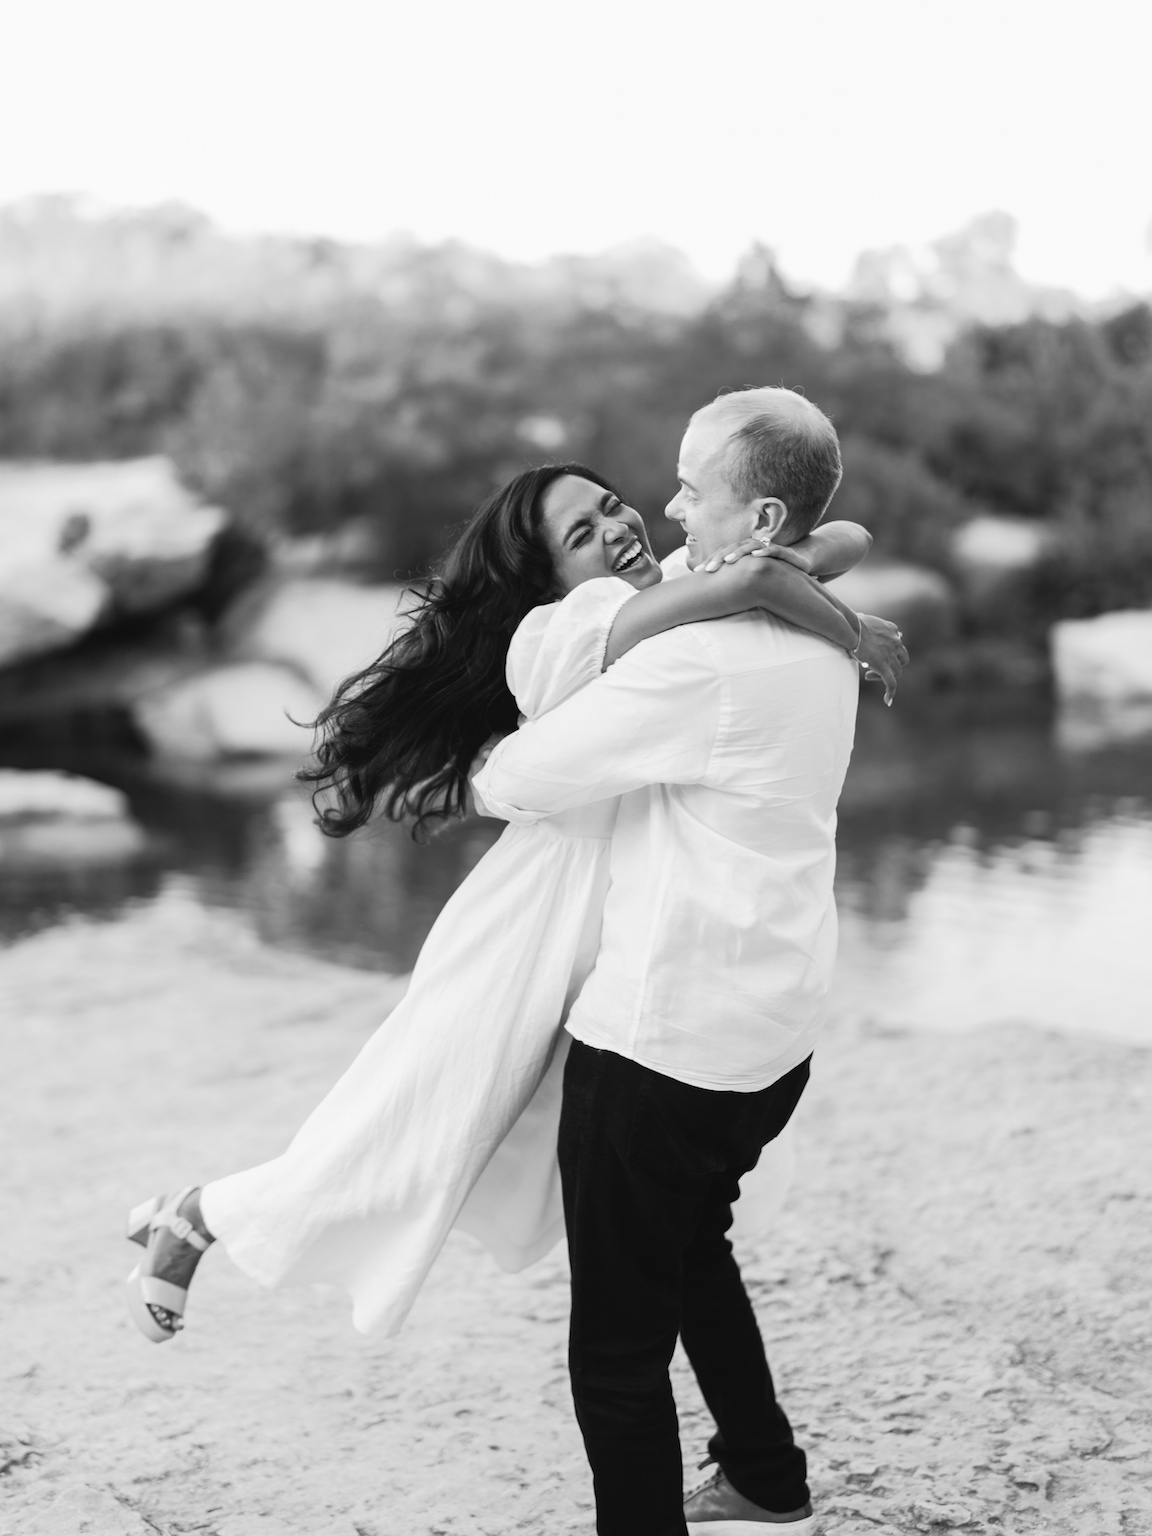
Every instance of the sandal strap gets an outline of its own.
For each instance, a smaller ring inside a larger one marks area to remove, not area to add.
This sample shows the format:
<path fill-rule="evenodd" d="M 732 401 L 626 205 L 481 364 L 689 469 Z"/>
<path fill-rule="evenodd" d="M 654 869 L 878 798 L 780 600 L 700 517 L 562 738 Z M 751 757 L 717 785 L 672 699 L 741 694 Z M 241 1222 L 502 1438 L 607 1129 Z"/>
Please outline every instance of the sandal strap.
<path fill-rule="evenodd" d="M 195 1192 L 197 1186 L 187 1186 L 161 1200 L 149 1224 L 149 1229 L 167 1228 L 180 1240 L 186 1242 L 203 1254 L 211 1244 L 214 1239 L 203 1237 L 191 1222 L 178 1214 L 179 1208 L 186 1198 Z"/>
<path fill-rule="evenodd" d="M 158 1306 L 178 1316 L 183 1316 L 187 1300 L 187 1289 L 151 1275 L 141 1275 L 139 1279 L 140 1293 L 146 1303 Z"/>
<path fill-rule="evenodd" d="M 174 1206 L 170 1208 L 163 1208 L 151 1218 L 150 1229 L 168 1228 L 179 1240 L 187 1243 L 201 1252 L 206 1252 L 211 1243 L 200 1235 L 190 1221 L 179 1215 Z"/>

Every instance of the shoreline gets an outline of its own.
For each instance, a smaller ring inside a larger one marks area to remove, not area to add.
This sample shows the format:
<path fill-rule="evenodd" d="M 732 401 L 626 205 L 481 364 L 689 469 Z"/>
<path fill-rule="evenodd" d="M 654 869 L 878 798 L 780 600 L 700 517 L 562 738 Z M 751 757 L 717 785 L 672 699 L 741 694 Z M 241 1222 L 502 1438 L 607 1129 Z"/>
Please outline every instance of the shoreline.
<path fill-rule="evenodd" d="M 201 1181 L 274 1155 L 403 990 L 403 981 L 266 948 L 226 917 L 172 902 L 121 922 L 74 921 L 19 941 L 0 956 L 8 1070 L 0 1081 L 0 1156 L 19 1175 L 4 1189 L 0 1343 L 0 1523 L 15 1536 L 202 1531 L 210 1536 L 592 1535 L 591 1493 L 565 1379 L 566 1265 L 560 1249 L 520 1276 L 506 1276 L 468 1239 L 454 1234 L 403 1333 L 393 1341 L 355 1335 L 345 1297 L 309 1289 L 262 1293 L 210 1252 L 192 1292 L 187 1333 L 159 1350 L 137 1335 L 123 1310 L 122 1281 L 134 1258 L 120 1234 L 123 1206 L 176 1182 Z M 798 1178 L 775 1229 L 737 1244 L 785 1403 L 810 1457 L 813 1493 L 828 1536 L 956 1530 L 1138 1536 L 1152 1530 L 1152 1155 L 1152 1050 L 1021 1022 L 964 1032 L 899 1029 L 838 1018 L 828 1027 L 797 1121 Z M 687 1469 L 706 1453 L 707 1419 L 682 1359 L 674 1369 Z"/>

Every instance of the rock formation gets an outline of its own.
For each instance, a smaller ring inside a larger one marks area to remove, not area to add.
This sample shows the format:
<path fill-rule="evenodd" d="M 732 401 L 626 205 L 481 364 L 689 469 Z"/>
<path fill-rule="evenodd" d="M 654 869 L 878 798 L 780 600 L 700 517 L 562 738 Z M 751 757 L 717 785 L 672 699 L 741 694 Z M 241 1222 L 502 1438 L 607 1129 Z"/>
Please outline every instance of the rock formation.
<path fill-rule="evenodd" d="M 158 457 L 131 461 L 87 464 L 0 464 L 0 667 L 69 645 L 102 623 L 159 609 L 195 590 L 204 581 L 215 540 L 228 519 L 224 511 L 199 504 L 179 482 L 168 459 Z"/>

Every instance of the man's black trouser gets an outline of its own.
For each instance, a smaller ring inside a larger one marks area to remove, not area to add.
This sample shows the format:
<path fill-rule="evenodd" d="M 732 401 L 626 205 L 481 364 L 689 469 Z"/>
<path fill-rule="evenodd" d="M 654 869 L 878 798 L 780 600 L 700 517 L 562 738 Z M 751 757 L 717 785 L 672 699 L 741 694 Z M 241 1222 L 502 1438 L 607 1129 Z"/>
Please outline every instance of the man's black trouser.
<path fill-rule="evenodd" d="M 756 1321 L 727 1237 L 740 1178 L 787 1123 L 809 1078 L 807 1060 L 766 1089 L 750 1093 L 707 1090 L 678 1082 L 615 1054 L 573 1042 L 566 1067 L 558 1146 L 572 1275 L 572 1306 L 569 1359 L 575 1408 L 594 1478 L 598 1536 L 685 1536 L 681 1452 L 668 1367 L 679 1335 L 718 1429 L 708 1448 L 737 1490 L 763 1508 L 783 1514 L 808 1502 L 805 1458 L 778 1403 Z"/>

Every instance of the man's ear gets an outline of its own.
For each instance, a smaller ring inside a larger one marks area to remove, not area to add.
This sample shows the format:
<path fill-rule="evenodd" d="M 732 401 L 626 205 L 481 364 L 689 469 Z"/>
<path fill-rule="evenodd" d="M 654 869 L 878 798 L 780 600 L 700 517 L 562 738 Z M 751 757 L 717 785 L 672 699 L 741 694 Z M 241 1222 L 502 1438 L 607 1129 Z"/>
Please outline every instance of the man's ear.
<path fill-rule="evenodd" d="M 756 504 L 754 532 L 759 535 L 764 534 L 774 538 L 779 534 L 787 520 L 788 510 L 785 503 L 777 497 L 759 498 Z"/>

